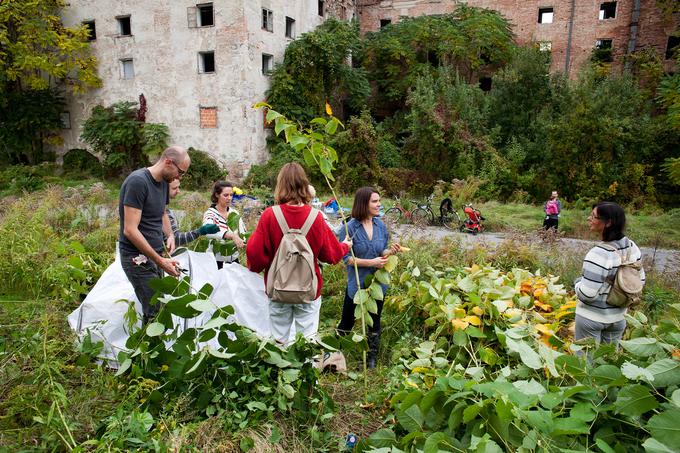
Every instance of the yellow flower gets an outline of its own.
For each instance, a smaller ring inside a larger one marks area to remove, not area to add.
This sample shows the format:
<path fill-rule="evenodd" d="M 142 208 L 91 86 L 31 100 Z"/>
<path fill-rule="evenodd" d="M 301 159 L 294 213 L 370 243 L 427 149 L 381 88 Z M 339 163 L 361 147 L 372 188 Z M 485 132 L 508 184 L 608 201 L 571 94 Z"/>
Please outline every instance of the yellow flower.
<path fill-rule="evenodd" d="M 329 103 L 327 101 L 325 104 L 325 110 L 327 115 L 332 116 L 333 114 L 332 109 Z"/>

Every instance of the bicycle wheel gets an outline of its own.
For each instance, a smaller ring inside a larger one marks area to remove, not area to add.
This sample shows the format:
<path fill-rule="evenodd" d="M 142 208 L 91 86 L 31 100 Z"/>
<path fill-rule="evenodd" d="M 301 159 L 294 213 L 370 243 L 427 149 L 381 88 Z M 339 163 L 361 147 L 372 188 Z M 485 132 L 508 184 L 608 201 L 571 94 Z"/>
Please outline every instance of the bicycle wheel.
<path fill-rule="evenodd" d="M 388 226 L 395 225 L 399 223 L 402 217 L 402 211 L 395 207 L 388 209 L 382 217 L 382 219 Z"/>
<path fill-rule="evenodd" d="M 434 221 L 434 216 L 432 212 L 423 208 L 418 207 L 411 212 L 411 219 L 413 224 L 420 227 L 428 225 Z"/>
<path fill-rule="evenodd" d="M 443 226 L 450 230 L 455 230 L 459 229 L 461 222 L 460 218 L 456 211 L 452 210 L 453 211 L 447 211 L 442 217 L 442 222 Z"/>

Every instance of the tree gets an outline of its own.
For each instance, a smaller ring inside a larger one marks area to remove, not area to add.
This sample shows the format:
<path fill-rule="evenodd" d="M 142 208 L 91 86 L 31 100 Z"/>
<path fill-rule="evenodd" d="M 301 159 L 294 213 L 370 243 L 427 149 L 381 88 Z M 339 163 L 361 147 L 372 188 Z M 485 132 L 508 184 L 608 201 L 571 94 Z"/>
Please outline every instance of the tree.
<path fill-rule="evenodd" d="M 394 110 L 403 107 L 409 89 L 415 84 L 415 80 L 425 74 L 436 75 L 435 69 L 440 66 L 451 68 L 469 83 L 476 83 L 479 77 L 505 64 L 511 57 L 514 46 L 510 23 L 497 12 L 485 9 L 464 6 L 460 6 L 451 14 L 436 16 L 423 16 L 403 19 L 367 36 L 364 65 L 369 72 L 370 79 L 376 83 L 378 88 L 377 105 Z"/>
<path fill-rule="evenodd" d="M 287 47 L 283 63 L 275 68 L 272 75 L 272 84 L 267 94 L 267 99 L 272 108 L 295 120 L 306 122 L 317 116 L 324 115 L 326 101 L 337 109 L 346 101 L 352 109 L 358 110 L 365 102 L 370 90 L 364 69 L 349 66 L 349 59 L 360 51 L 360 40 L 358 24 L 339 21 L 330 19 L 314 30 L 304 34 Z"/>
<path fill-rule="evenodd" d="M 59 113 L 63 108 L 62 89 L 78 92 L 102 85 L 96 74 L 96 60 L 90 56 L 86 27 L 70 28 L 64 27 L 58 14 L 65 5 L 64 0 L 5 0 L 0 3 L 0 131 L 0 153 L 7 163 L 20 162 L 34 163 L 44 158 L 42 143 L 55 141 L 54 131 L 60 127 Z"/>

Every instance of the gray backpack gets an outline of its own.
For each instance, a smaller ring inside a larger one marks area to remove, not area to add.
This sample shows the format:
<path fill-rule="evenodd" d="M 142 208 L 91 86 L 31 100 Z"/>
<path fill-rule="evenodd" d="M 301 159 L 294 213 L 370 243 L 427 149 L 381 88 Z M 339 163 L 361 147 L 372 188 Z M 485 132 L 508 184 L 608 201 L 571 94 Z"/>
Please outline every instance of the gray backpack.
<path fill-rule="evenodd" d="M 272 210 L 283 233 L 283 237 L 274 257 L 267 275 L 267 295 L 272 301 L 291 304 L 308 303 L 316 299 L 318 287 L 318 280 L 315 270 L 315 260 L 313 252 L 307 240 L 306 236 L 319 213 L 317 209 L 312 209 L 301 229 L 290 229 L 284 217 L 280 205 L 274 205 Z"/>
<path fill-rule="evenodd" d="M 608 250 L 616 253 L 619 257 L 621 263 L 613 277 L 609 277 L 606 281 L 611 285 L 611 289 L 607 297 L 607 304 L 616 307 L 627 307 L 639 302 L 641 299 L 643 284 L 640 275 L 641 263 L 630 258 L 632 248 L 629 247 L 626 256 L 622 255 L 615 246 L 607 243 L 602 243 L 602 246 Z"/>

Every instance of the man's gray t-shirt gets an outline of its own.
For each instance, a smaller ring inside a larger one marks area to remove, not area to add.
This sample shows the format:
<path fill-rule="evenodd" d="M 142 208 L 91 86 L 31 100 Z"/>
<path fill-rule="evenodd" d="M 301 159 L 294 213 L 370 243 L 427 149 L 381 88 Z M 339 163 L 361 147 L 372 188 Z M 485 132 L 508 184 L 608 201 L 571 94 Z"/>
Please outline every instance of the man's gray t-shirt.
<path fill-rule="evenodd" d="M 138 228 L 154 250 L 160 253 L 163 249 L 163 243 L 162 220 L 166 207 L 169 202 L 169 187 L 166 181 L 156 181 L 146 167 L 134 171 L 126 178 L 120 189 L 119 208 L 120 225 L 119 234 L 119 246 L 122 252 L 139 253 L 139 251 L 131 241 L 124 236 L 124 206 L 129 206 L 141 210 L 141 218 Z"/>

